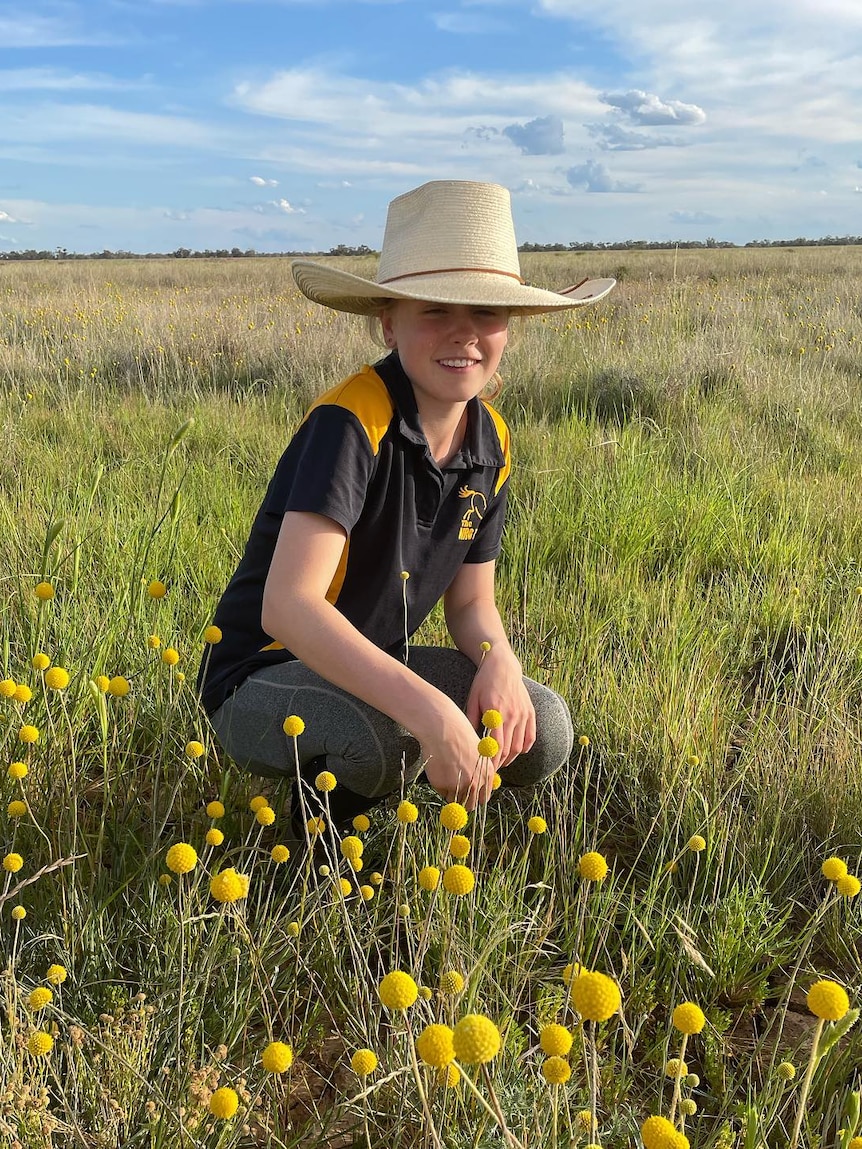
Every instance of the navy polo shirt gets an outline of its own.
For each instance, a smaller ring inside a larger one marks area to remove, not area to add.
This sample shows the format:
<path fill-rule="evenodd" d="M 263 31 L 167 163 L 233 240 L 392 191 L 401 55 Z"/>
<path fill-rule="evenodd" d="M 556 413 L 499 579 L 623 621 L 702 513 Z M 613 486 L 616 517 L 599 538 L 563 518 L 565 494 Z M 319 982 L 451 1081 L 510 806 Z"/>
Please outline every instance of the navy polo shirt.
<path fill-rule="evenodd" d="M 204 707 L 212 714 L 254 670 L 296 657 L 262 630 L 261 615 L 264 586 L 284 514 L 289 511 L 314 512 L 338 522 L 347 533 L 342 556 L 326 597 L 365 637 L 394 656 L 404 658 L 405 633 L 412 636 L 447 589 L 464 562 L 481 563 L 495 559 L 500 551 L 510 467 L 509 432 L 505 422 L 489 404 L 476 398 L 469 403 L 467 428 L 461 449 L 442 470 L 432 456 L 421 426 L 413 389 L 395 352 L 373 367 L 365 367 L 314 402 L 280 460 L 257 515 L 241 561 L 216 610 L 213 622 L 222 629 L 222 642 L 208 648 L 199 677 Z M 401 571 L 410 572 L 405 587 Z M 408 601 L 405 626 L 404 592 Z"/>

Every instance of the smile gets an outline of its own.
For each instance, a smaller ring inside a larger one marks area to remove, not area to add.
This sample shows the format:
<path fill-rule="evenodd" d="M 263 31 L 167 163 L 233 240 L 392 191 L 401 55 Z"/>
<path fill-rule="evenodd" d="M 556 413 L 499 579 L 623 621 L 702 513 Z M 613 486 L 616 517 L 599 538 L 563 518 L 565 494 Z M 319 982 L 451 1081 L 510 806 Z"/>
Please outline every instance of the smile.
<path fill-rule="evenodd" d="M 481 363 L 481 360 L 475 359 L 464 358 L 462 359 L 442 359 L 438 361 L 443 367 L 458 368 L 467 368 Z"/>

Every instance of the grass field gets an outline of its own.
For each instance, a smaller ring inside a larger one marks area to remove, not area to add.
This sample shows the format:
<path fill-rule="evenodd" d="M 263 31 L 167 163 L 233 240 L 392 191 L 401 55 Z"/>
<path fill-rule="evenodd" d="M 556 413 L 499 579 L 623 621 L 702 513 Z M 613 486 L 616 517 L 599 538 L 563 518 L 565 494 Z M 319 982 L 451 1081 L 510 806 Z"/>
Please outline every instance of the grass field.
<path fill-rule="evenodd" d="M 862 1027 L 851 1028 L 862 985 L 862 898 L 820 871 L 828 857 L 862 870 L 862 485 L 862 252 L 860 248 L 524 256 L 529 280 L 556 288 L 590 275 L 617 275 L 618 290 L 597 308 L 523 324 L 506 356 L 500 408 L 513 428 L 515 464 L 499 601 L 526 670 L 569 698 L 580 742 L 569 772 L 520 804 L 507 794 L 465 828 L 476 886 L 463 897 L 420 887 L 417 871 L 453 861 L 434 792 L 416 789 L 417 821 L 400 822 L 394 804 L 373 813 L 358 873 L 332 840 L 329 876 L 275 862 L 270 852 L 287 832 L 283 790 L 242 774 L 223 758 L 195 701 L 194 680 L 215 603 L 234 567 L 273 466 L 310 398 L 378 352 L 359 322 L 312 307 L 290 285 L 286 261 L 60 263 L 0 266 L 0 853 L 0 1143 L 15 1146 L 341 1146 L 436 1147 L 638 1145 L 648 1115 L 673 1116 L 678 1132 L 646 1127 L 646 1149 L 700 1147 L 849 1146 L 860 1134 Z M 488 1063 L 471 1064 L 462 1040 L 459 1083 L 422 1062 L 422 1030 L 478 1014 L 501 1030 L 502 1048 Z M 593 1021 L 571 962 L 614 979 L 623 1004 L 609 1019 Z M 805 999 L 818 978 L 844 986 L 851 1011 L 821 1026 Z M 423 988 L 409 1009 L 383 1007 L 377 984 L 398 969 Z M 244 897 L 214 900 L 210 879 L 230 867 L 249 880 Z M 686 1000 L 703 1009 L 706 1025 L 684 1039 L 671 1015 Z M 266 1071 L 260 1057 L 271 1041 L 291 1046 L 286 1072 Z M 555 1037 L 554 1022 L 575 1038 L 564 1065 L 544 1063 Z M 180 842 L 197 851 L 194 869 L 172 874 L 166 853 Z M 582 877 L 580 858 L 596 851 L 610 866 L 601 882 Z M 357 1049 L 371 1049 L 378 1065 L 365 1077 L 350 1067 Z M 419 637 L 442 642 L 442 616 L 433 614 Z M 261 792 L 275 815 L 258 820 L 248 802 Z M 687 1071 L 666 1071 L 684 1040 Z"/>

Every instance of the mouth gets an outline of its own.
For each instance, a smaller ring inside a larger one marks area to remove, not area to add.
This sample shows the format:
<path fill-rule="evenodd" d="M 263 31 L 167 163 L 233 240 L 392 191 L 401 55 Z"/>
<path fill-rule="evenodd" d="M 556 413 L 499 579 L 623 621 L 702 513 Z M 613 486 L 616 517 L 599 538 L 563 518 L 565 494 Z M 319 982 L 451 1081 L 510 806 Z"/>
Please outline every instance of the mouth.
<path fill-rule="evenodd" d="M 461 369 L 468 368 L 479 365 L 481 361 L 480 359 L 464 358 L 454 358 L 452 359 L 442 359 L 437 361 L 441 366 L 449 368 Z"/>

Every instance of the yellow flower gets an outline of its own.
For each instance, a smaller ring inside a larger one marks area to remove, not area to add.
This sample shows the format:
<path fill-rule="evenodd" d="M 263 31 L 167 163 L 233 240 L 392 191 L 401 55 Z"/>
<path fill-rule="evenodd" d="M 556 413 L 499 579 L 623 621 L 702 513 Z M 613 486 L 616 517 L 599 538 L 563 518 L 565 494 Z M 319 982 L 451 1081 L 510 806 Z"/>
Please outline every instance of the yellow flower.
<path fill-rule="evenodd" d="M 503 719 L 501 713 L 494 709 L 489 709 L 484 711 L 482 718 L 482 723 L 485 728 L 489 730 L 497 729 L 503 725 Z"/>
<path fill-rule="evenodd" d="M 161 886 L 165 887 L 171 884 L 172 879 L 170 874 L 167 873 L 163 873 L 159 875 L 158 881 Z"/>
<path fill-rule="evenodd" d="M 494 737 L 488 735 L 479 740 L 477 750 L 480 757 L 492 759 L 499 753 L 500 746 Z"/>
<path fill-rule="evenodd" d="M 109 680 L 107 692 L 116 697 L 125 697 L 130 692 L 130 684 L 126 678 L 120 675 L 116 675 Z"/>
<path fill-rule="evenodd" d="M 487 640 L 483 640 L 480 644 L 480 650 L 484 653 L 490 652 L 492 648 L 492 644 Z"/>
<path fill-rule="evenodd" d="M 92 680 L 99 691 L 104 694 L 109 692 L 111 680 L 106 675 L 98 675 Z"/>
<path fill-rule="evenodd" d="M 335 775 L 329 771 L 323 771 L 318 773 L 315 779 L 315 786 L 318 791 L 323 792 L 331 792 L 336 788 L 337 782 Z"/>
<path fill-rule="evenodd" d="M 361 858 L 364 848 L 363 842 L 356 836 L 351 835 L 344 838 L 340 843 L 340 849 L 342 856 L 349 860 L 353 860 Z"/>
<path fill-rule="evenodd" d="M 25 802 L 21 800 L 13 800 L 8 805 L 7 810 L 8 816 L 12 818 L 23 817 L 27 812 L 27 806 Z"/>
<path fill-rule="evenodd" d="M 370 827 L 370 820 L 365 814 L 358 814 L 352 820 L 352 827 L 358 832 L 366 832 Z"/>
<path fill-rule="evenodd" d="M 275 813 L 270 806 L 264 806 L 255 811 L 255 816 L 258 823 L 263 826 L 267 826 L 273 824 L 276 816 Z"/>
<path fill-rule="evenodd" d="M 607 1020 L 620 1009 L 621 999 L 619 988 L 612 979 L 601 973 L 594 971 L 587 971 L 580 974 L 571 984 L 571 995 L 574 1006 L 584 1019 L 599 1022 Z"/>
<path fill-rule="evenodd" d="M 575 1124 L 581 1132 L 588 1134 L 592 1130 L 593 1116 L 591 1110 L 585 1109 L 577 1112 L 575 1119 Z"/>
<path fill-rule="evenodd" d="M 150 597 L 154 599 L 160 599 L 164 597 L 167 592 L 167 588 L 163 581 L 158 580 L 154 580 L 149 583 L 147 590 Z"/>
<path fill-rule="evenodd" d="M 48 655 L 42 652 L 38 652 L 31 658 L 31 664 L 34 669 L 38 671 L 45 671 L 50 665 L 50 659 Z"/>
<path fill-rule="evenodd" d="M 225 808 L 223 803 L 218 800 L 213 800 L 208 803 L 206 807 L 207 816 L 213 819 L 219 819 L 225 816 Z"/>
<path fill-rule="evenodd" d="M 571 1069 L 569 1064 L 563 1057 L 554 1055 L 547 1058 L 542 1065 L 542 1074 L 547 1082 L 554 1085 L 559 1085 L 565 1083 L 571 1075 Z"/>
<path fill-rule="evenodd" d="M 419 985 L 419 997 L 425 1001 L 429 1001 L 433 996 L 433 991 L 429 986 L 423 985 Z"/>
<path fill-rule="evenodd" d="M 50 688 L 57 691 L 61 691 L 68 686 L 70 679 L 69 673 L 63 667 L 55 666 L 49 669 L 45 672 L 44 679 L 45 684 Z"/>
<path fill-rule="evenodd" d="M 471 848 L 471 844 L 468 838 L 459 834 L 455 834 L 451 839 L 449 848 L 451 853 L 455 858 L 462 859 L 468 856 Z"/>
<path fill-rule="evenodd" d="M 687 849 L 693 852 L 700 852 L 706 849 L 706 840 L 700 835 L 694 835 L 687 841 Z"/>
<path fill-rule="evenodd" d="M 685 1098 L 680 1101 L 680 1113 L 688 1117 L 694 1116 L 697 1112 L 698 1107 L 696 1101 L 692 1098 Z"/>
<path fill-rule="evenodd" d="M 256 814 L 261 809 L 269 805 L 268 798 L 264 795 L 256 795 L 249 801 L 249 809 Z"/>
<path fill-rule="evenodd" d="M 553 1023 L 543 1027 L 540 1032 L 540 1046 L 543 1052 L 549 1056 L 566 1057 L 570 1051 L 573 1043 L 573 1036 L 566 1027 Z"/>
<path fill-rule="evenodd" d="M 203 745 L 200 741 L 192 740 L 187 743 L 185 750 L 185 754 L 190 759 L 196 759 L 202 756 L 206 752 Z"/>
<path fill-rule="evenodd" d="M 847 874 L 848 868 L 846 864 L 841 858 L 835 857 L 830 857 L 823 861 L 821 868 L 822 875 L 830 881 L 836 881 Z"/>
<path fill-rule="evenodd" d="M 362 1048 L 355 1051 L 351 1058 L 351 1067 L 356 1074 L 361 1077 L 367 1076 L 374 1072 L 378 1064 L 378 1060 L 374 1052 L 367 1048 Z"/>
<path fill-rule="evenodd" d="M 15 761 L 9 764 L 7 771 L 8 777 L 12 780 L 20 780 L 27 776 L 28 770 L 27 764 L 21 761 Z"/>
<path fill-rule="evenodd" d="M 662 1116 L 651 1116 L 645 1120 L 641 1127 L 641 1136 L 645 1149 L 682 1149 L 680 1140 L 681 1136 L 671 1122 Z"/>
<path fill-rule="evenodd" d="M 402 800 L 399 804 L 396 811 L 397 819 L 403 824 L 413 823 L 417 820 L 419 811 L 415 804 L 406 800 Z"/>
<path fill-rule="evenodd" d="M 181 684 L 185 682 L 186 678 L 185 674 L 182 672 L 176 672 L 175 679 L 178 684 Z"/>
<path fill-rule="evenodd" d="M 271 857 L 274 862 L 278 864 L 283 864 L 289 860 L 290 854 L 288 847 L 282 844 L 276 844 L 271 851 Z"/>
<path fill-rule="evenodd" d="M 455 1063 L 451 1063 L 443 1070 L 438 1071 L 438 1080 L 441 1085 L 448 1088 L 454 1088 L 459 1085 L 461 1077 L 460 1071 Z"/>
<path fill-rule="evenodd" d="M 300 926 L 297 921 L 293 921 L 287 924 L 286 931 L 290 937 L 297 938 L 300 933 Z"/>
<path fill-rule="evenodd" d="M 813 984 L 807 994 L 807 1002 L 809 1010 L 818 1017 L 824 1020 L 836 1021 L 841 1019 L 847 1012 L 850 1006 L 848 995 L 844 989 L 834 981 L 823 979 Z"/>
<path fill-rule="evenodd" d="M 578 868 L 580 876 L 586 880 L 594 882 L 601 882 L 608 873 L 608 865 L 604 856 L 597 852 L 593 851 L 585 854 L 579 859 Z"/>
<path fill-rule="evenodd" d="M 364 901 L 368 901 L 372 900 L 375 894 L 374 888 L 370 885 L 364 884 L 359 887 L 361 895 Z"/>
<path fill-rule="evenodd" d="M 862 1149 L 862 1136 L 858 1136 L 852 1138 L 849 1143 L 847 1149 Z"/>
<path fill-rule="evenodd" d="M 190 844 L 180 842 L 170 847 L 166 856 L 166 865 L 173 873 L 182 874 L 192 871 L 196 866 L 198 859 L 196 851 Z"/>
<path fill-rule="evenodd" d="M 288 737 L 297 737 L 304 732 L 305 726 L 303 719 L 296 715 L 290 715 L 283 721 L 283 730 Z"/>
<path fill-rule="evenodd" d="M 699 1033 L 704 1027 L 706 1019 L 702 1010 L 694 1002 L 683 1002 L 673 1010 L 672 1023 L 676 1029 L 685 1034 L 692 1035 Z"/>
<path fill-rule="evenodd" d="M 676 1078 L 679 1074 L 680 1078 L 688 1076 L 688 1066 L 686 1062 L 681 1062 L 679 1058 L 670 1058 L 665 1065 L 665 1075 L 670 1078 Z"/>
<path fill-rule="evenodd" d="M 839 895 L 847 897 L 854 897 L 859 894 L 862 884 L 855 875 L 847 874 L 838 879 L 834 885 Z"/>
<path fill-rule="evenodd" d="M 247 896 L 249 887 L 249 878 L 239 873 L 232 867 L 219 872 L 210 880 L 210 891 L 214 899 L 221 903 L 233 903 Z"/>
<path fill-rule="evenodd" d="M 491 1060 L 498 1054 L 501 1044 L 500 1031 L 491 1019 L 479 1014 L 468 1014 L 456 1023 L 453 1034 L 453 1043 L 456 1059 L 463 1064 L 482 1064 Z"/>
<path fill-rule="evenodd" d="M 445 829 L 454 832 L 463 829 L 467 824 L 469 817 L 468 813 L 464 806 L 454 801 L 443 806 L 440 813 L 440 820 Z"/>
<path fill-rule="evenodd" d="M 221 1119 L 231 1119 L 237 1111 L 239 1104 L 239 1097 L 235 1090 L 229 1087 L 220 1087 L 213 1092 L 209 1101 L 209 1110 L 212 1115 Z"/>
<path fill-rule="evenodd" d="M 28 1002 L 29 1008 L 35 1012 L 45 1007 L 53 1001 L 53 993 L 51 989 L 47 987 L 37 987 L 29 993 Z"/>
<path fill-rule="evenodd" d="M 21 683 L 16 685 L 14 695 L 15 701 L 22 705 L 28 703 L 32 698 L 32 690 L 25 684 Z"/>
<path fill-rule="evenodd" d="M 205 628 L 203 636 L 204 642 L 211 645 L 215 645 L 221 642 L 223 637 L 221 629 L 217 626 L 213 624 Z"/>
<path fill-rule="evenodd" d="M 161 637 L 157 634 L 151 634 L 147 640 L 147 645 L 149 649 L 158 649 L 161 645 Z"/>
<path fill-rule="evenodd" d="M 432 891 L 437 888 L 440 878 L 440 870 L 434 866 L 426 866 L 419 871 L 418 877 L 418 881 L 421 888 L 427 891 Z"/>
<path fill-rule="evenodd" d="M 319 835 L 324 833 L 326 829 L 326 823 L 324 817 L 312 817 L 307 820 L 306 824 L 306 828 L 309 834 L 313 836 Z"/>
<path fill-rule="evenodd" d="M 473 872 L 467 867 L 460 864 L 454 864 L 446 869 L 443 875 L 443 887 L 449 893 L 456 896 L 463 896 L 471 892 L 475 884 L 475 878 Z"/>
<path fill-rule="evenodd" d="M 444 1024 L 430 1024 L 425 1027 L 416 1039 L 416 1051 L 423 1062 L 431 1066 L 441 1068 L 447 1065 L 454 1059 L 453 1032 L 451 1028 Z"/>
<path fill-rule="evenodd" d="M 353 888 L 349 880 L 345 878 L 340 878 L 338 883 L 342 896 L 347 897 L 353 892 Z"/>
<path fill-rule="evenodd" d="M 497 772 L 495 772 L 492 778 L 492 790 L 495 791 L 501 786 L 502 782 L 501 775 Z"/>
<path fill-rule="evenodd" d="M 547 830 L 547 823 L 541 816 L 532 816 L 528 821 L 527 825 L 530 832 L 535 835 L 539 835 L 544 834 Z"/>
<path fill-rule="evenodd" d="M 9 698 L 13 698 L 16 690 L 16 684 L 14 679 L 6 679 L 0 680 L 0 697 Z"/>
<path fill-rule="evenodd" d="M 384 976 L 379 985 L 378 992 L 381 1002 L 388 1010 L 406 1010 L 416 1001 L 418 994 L 418 986 L 410 975 L 401 971 L 393 971 Z"/>
<path fill-rule="evenodd" d="M 46 974 L 46 978 L 52 985 L 59 985 L 66 981 L 68 976 L 67 971 L 64 966 L 55 963 L 49 966 Z"/>
<path fill-rule="evenodd" d="M 4 870 L 10 873 L 16 873 L 22 869 L 24 862 L 23 857 L 17 853 L 11 852 L 3 857 L 2 864 Z"/>
<path fill-rule="evenodd" d="M 38 728 L 32 725 L 26 724 L 20 728 L 18 735 L 19 741 L 26 744 L 33 744 L 39 741 L 40 735 Z"/>
<path fill-rule="evenodd" d="M 580 963 L 568 963 L 563 970 L 562 977 L 564 982 L 567 986 L 575 979 L 579 977 L 584 970 Z"/>
<path fill-rule="evenodd" d="M 180 661 L 180 653 L 174 647 L 166 647 L 163 651 L 161 657 L 162 661 L 167 665 L 173 667 Z"/>
<path fill-rule="evenodd" d="M 15 905 L 11 911 L 12 920 L 19 921 L 25 920 L 27 911 L 23 905 Z"/>
<path fill-rule="evenodd" d="M 54 1043 L 51 1035 L 43 1031 L 37 1031 L 32 1033 L 27 1043 L 28 1052 L 35 1057 L 41 1057 L 46 1056 L 51 1052 Z"/>
<path fill-rule="evenodd" d="M 264 1050 L 261 1056 L 261 1065 L 266 1072 L 273 1074 L 281 1074 L 291 1067 L 294 1057 L 292 1049 L 288 1044 L 278 1041 L 272 1041 Z"/>
<path fill-rule="evenodd" d="M 590 744 L 590 738 L 586 735 L 581 735 L 578 739 L 578 744 L 582 747 L 588 747 Z"/>
<path fill-rule="evenodd" d="M 369 879 L 370 883 L 374 886 L 378 886 L 382 885 L 384 879 L 382 873 L 375 871 L 371 873 Z"/>
<path fill-rule="evenodd" d="M 55 595 L 55 590 L 51 583 L 47 581 L 40 581 L 33 590 L 37 598 L 44 602 L 53 599 Z"/>
<path fill-rule="evenodd" d="M 461 992 L 464 988 L 465 982 L 463 976 L 457 970 L 450 970 L 441 974 L 439 984 L 441 992 L 453 995 Z"/>
<path fill-rule="evenodd" d="M 224 842 L 224 835 L 222 831 L 214 827 L 208 830 L 205 836 L 206 843 L 211 846 L 218 847 Z"/>

